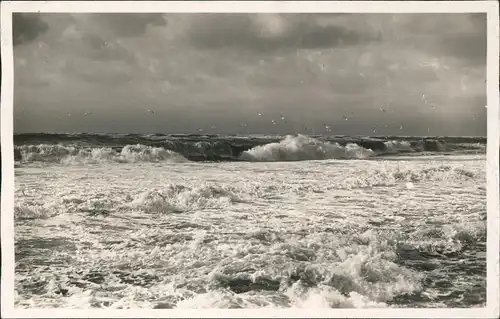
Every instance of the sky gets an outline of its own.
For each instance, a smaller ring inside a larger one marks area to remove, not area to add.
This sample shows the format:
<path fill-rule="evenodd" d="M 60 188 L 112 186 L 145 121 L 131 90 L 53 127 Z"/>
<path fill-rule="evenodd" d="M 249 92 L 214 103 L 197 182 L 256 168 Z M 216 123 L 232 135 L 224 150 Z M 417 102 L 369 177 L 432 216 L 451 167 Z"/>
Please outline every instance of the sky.
<path fill-rule="evenodd" d="M 14 129 L 16 133 L 33 132 L 199 133 L 232 134 L 290 134 L 303 133 L 347 135 L 486 136 L 486 14 L 427 14 L 283 14 L 109 13 L 103 14 L 71 13 L 13 13 L 14 66 Z"/>

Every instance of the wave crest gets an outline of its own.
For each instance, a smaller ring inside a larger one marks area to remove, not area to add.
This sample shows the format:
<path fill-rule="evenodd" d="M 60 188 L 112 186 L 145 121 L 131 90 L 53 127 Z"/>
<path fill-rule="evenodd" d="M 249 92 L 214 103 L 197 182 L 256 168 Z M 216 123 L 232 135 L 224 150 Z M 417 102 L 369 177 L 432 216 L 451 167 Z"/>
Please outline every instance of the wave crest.
<path fill-rule="evenodd" d="M 294 136 L 290 135 L 278 143 L 271 143 L 256 147 L 244 152 L 240 155 L 240 160 L 255 161 L 293 161 L 312 160 L 366 158 L 376 154 L 371 149 L 366 149 L 354 143 L 350 143 L 345 146 L 335 143 L 324 142 L 310 137 L 298 134 L 300 135 Z"/>
<path fill-rule="evenodd" d="M 170 161 L 177 162 L 204 162 L 239 161 L 262 162 L 343 159 L 364 159 L 373 157 L 409 153 L 438 152 L 458 152 L 462 154 L 477 154 L 485 151 L 485 145 L 478 143 L 463 143 L 461 139 L 447 141 L 441 138 L 391 137 L 378 138 L 338 136 L 334 137 L 308 136 L 299 134 L 282 137 L 204 137 L 200 136 L 188 137 L 163 137 L 159 139 L 135 140 L 130 137 L 101 140 L 102 136 L 95 140 L 79 139 L 68 141 L 59 136 L 57 140 L 59 144 L 51 144 L 44 140 L 41 144 L 29 144 L 17 145 L 14 150 L 14 160 L 27 163 L 32 162 L 58 163 L 69 164 L 109 162 L 121 163 Z"/>
<path fill-rule="evenodd" d="M 386 149 L 385 153 L 394 154 L 400 153 L 403 152 L 412 152 L 416 151 L 411 147 L 411 144 L 407 141 L 401 141 L 391 140 L 393 141 L 388 141 L 384 143 Z"/>
<path fill-rule="evenodd" d="M 109 147 L 81 147 L 70 145 L 55 145 L 42 144 L 38 145 L 25 145 L 16 147 L 16 150 L 21 153 L 22 162 L 38 162 L 67 164 L 111 162 L 125 163 L 169 161 L 178 162 L 183 162 L 188 161 L 183 156 L 175 152 L 159 147 L 146 146 L 141 144 L 133 145 L 127 145 L 120 149 Z"/>
<path fill-rule="evenodd" d="M 205 185 L 191 188 L 181 185 L 171 185 L 161 190 L 148 190 L 136 196 L 128 205 L 134 208 L 142 210 L 147 213 L 172 213 L 205 208 L 218 208 L 227 206 L 235 202 L 241 201 L 232 191 L 219 186 Z"/>

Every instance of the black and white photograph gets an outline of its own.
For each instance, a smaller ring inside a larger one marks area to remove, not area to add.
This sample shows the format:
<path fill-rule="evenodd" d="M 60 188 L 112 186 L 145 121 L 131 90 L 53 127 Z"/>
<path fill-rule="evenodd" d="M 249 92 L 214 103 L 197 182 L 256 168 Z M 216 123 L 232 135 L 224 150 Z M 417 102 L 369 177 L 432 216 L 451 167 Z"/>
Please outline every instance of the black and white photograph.
<path fill-rule="evenodd" d="M 487 84 L 487 12 L 349 12 L 132 12 L 71 12 L 69 4 L 67 12 L 12 12 L 13 92 L 13 154 L 2 153 L 2 160 L 13 155 L 13 222 L 14 305 L 15 309 L 202 309 L 485 308 L 493 300 L 487 300 L 487 218 L 490 213 L 487 177 L 492 170 L 498 175 L 498 163 L 487 162 L 489 108 Z M 8 120 L 2 117 L 2 136 Z"/>

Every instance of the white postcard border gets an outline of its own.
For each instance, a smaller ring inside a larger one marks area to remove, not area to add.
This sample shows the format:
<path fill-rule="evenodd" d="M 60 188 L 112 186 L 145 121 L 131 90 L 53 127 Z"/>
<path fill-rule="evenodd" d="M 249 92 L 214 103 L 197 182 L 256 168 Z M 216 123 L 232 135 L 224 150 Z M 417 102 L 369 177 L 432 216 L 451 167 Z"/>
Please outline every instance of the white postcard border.
<path fill-rule="evenodd" d="M 19 1 L 13 2 L 1 1 L 1 41 L 2 67 L 1 116 L 2 177 L 1 196 L 1 235 L 2 251 L 1 296 L 1 315 L 5 318 L 113 318 L 137 318 L 144 317 L 155 318 L 168 317 L 191 318 L 197 317 L 214 318 L 228 317 L 237 318 L 299 318 L 340 317 L 401 318 L 405 317 L 420 318 L 494 318 L 499 316 L 500 286 L 499 262 L 500 250 L 499 173 L 500 126 L 499 97 L 499 30 L 498 1 L 333 1 L 329 2 L 315 1 L 132 1 L 115 2 L 107 1 Z M 204 309 L 182 310 L 178 309 L 164 310 L 131 309 L 127 310 L 85 309 L 14 309 L 14 168 L 13 145 L 13 97 L 14 81 L 12 31 L 12 12 L 166 12 L 271 12 L 294 13 L 334 12 L 351 13 L 442 13 L 487 12 L 487 91 L 487 201 L 487 306 L 483 308 L 461 309 L 456 308 L 438 309 L 400 309 L 394 308 L 372 309 Z"/>

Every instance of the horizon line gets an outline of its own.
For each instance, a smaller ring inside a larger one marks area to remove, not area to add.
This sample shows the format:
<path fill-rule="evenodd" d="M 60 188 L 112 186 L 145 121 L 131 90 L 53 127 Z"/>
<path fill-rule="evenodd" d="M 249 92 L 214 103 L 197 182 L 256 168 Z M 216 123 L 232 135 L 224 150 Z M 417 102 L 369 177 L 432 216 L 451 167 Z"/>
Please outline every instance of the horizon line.
<path fill-rule="evenodd" d="M 13 136 L 18 135 L 38 134 L 55 135 L 84 134 L 93 135 L 110 134 L 123 134 L 146 135 L 150 135 L 159 134 L 167 136 L 172 135 L 188 135 L 211 136 L 244 136 L 257 135 L 280 136 L 297 135 L 320 136 L 356 137 L 437 137 L 454 138 L 458 137 L 483 138 L 487 138 L 487 135 L 409 135 L 387 134 L 383 135 L 343 134 L 334 134 L 312 133 L 314 134 L 306 133 L 244 133 L 246 134 L 238 133 L 222 133 L 200 132 L 171 132 L 167 133 L 161 132 L 14 132 Z"/>

